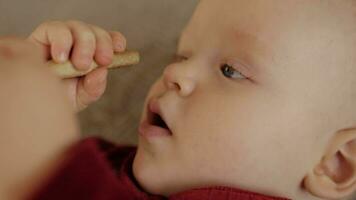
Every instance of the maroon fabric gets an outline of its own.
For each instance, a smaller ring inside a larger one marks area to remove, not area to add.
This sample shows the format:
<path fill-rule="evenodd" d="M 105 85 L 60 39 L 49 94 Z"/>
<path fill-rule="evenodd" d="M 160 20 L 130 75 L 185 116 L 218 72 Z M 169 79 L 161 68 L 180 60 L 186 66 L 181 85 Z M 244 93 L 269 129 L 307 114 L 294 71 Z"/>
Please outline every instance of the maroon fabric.
<path fill-rule="evenodd" d="M 121 147 L 97 138 L 90 138 L 82 141 L 69 151 L 69 158 L 60 167 L 54 176 L 49 179 L 44 186 L 29 199 L 34 200 L 118 200 L 122 199 L 127 200 L 197 200 L 205 199 L 224 200 L 288 200 L 284 198 L 271 197 L 255 193 L 232 188 L 219 186 L 194 189 L 178 193 L 168 197 L 153 195 L 146 193 L 140 189 L 132 174 L 131 167 L 134 156 L 136 151 L 136 147 Z"/>

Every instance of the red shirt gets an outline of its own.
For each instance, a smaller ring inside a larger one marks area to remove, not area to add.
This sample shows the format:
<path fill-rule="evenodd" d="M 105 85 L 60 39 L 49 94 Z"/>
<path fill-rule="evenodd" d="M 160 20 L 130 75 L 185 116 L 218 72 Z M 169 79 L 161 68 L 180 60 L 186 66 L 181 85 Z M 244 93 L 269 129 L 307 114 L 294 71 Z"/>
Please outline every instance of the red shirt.
<path fill-rule="evenodd" d="M 96 138 L 90 138 L 82 141 L 69 151 L 69 158 L 60 167 L 53 177 L 50 177 L 46 184 L 29 199 L 34 200 L 118 200 L 122 199 L 127 200 L 199 200 L 203 199 L 220 200 L 286 200 L 288 199 L 268 196 L 234 188 L 219 186 L 193 189 L 175 194 L 168 197 L 149 194 L 142 190 L 135 181 L 131 169 L 133 159 L 136 151 L 136 147 L 117 146 L 109 142 Z"/>

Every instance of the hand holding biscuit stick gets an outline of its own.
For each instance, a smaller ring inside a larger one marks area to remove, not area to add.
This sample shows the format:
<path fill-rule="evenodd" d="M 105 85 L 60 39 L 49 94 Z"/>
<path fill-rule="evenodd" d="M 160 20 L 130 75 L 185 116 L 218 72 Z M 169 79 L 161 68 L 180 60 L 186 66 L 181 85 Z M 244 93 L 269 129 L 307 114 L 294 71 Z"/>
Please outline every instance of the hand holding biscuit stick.
<path fill-rule="evenodd" d="M 52 21 L 41 24 L 29 37 L 29 40 L 40 46 L 43 50 L 48 60 L 52 60 L 52 67 L 57 68 L 57 72 L 61 77 L 66 78 L 63 81 L 67 88 L 67 92 L 70 100 L 74 108 L 78 111 L 83 109 L 100 98 L 105 91 L 107 78 L 107 68 L 113 61 L 116 62 L 118 56 L 120 61 L 124 57 L 132 59 L 133 63 L 125 63 L 130 64 L 138 63 L 138 53 L 124 53 L 126 48 L 126 39 L 120 32 L 110 32 L 93 25 L 78 21 Z"/>

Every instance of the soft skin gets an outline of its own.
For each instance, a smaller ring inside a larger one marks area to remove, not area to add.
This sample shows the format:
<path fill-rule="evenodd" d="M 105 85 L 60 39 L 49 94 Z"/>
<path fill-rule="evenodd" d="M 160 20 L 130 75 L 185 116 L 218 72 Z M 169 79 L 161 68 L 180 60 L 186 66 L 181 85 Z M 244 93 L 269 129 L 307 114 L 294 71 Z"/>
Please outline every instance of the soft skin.
<path fill-rule="evenodd" d="M 161 77 L 157 80 L 148 93 L 141 121 L 145 119 L 148 102 L 153 98 L 157 99 L 162 110 L 163 116 L 174 135 L 167 137 L 147 138 L 140 136 L 138 150 L 133 165 L 134 175 L 144 190 L 157 194 L 168 195 L 192 188 L 215 185 L 222 185 L 241 188 L 271 195 L 287 197 L 298 200 L 321 199 L 339 199 L 349 196 L 355 191 L 356 149 L 356 84 L 355 51 L 356 43 L 355 2 L 350 0 L 341 1 L 279 0 L 266 1 L 262 0 L 223 0 L 202 0 L 182 35 L 177 50 L 178 59 L 166 67 Z M 221 67 L 234 71 L 231 75 L 222 73 Z"/>

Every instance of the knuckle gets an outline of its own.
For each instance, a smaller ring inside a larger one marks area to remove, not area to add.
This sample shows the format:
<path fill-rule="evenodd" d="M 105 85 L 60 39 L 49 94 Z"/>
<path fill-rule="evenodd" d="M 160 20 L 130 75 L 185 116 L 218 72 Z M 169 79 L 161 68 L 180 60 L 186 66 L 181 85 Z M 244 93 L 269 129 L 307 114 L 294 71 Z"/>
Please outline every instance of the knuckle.
<path fill-rule="evenodd" d="M 81 21 L 77 20 L 67 20 L 66 22 L 67 24 L 76 26 L 81 25 L 79 26 L 85 25 L 85 23 Z"/>
<path fill-rule="evenodd" d="M 103 35 L 109 35 L 109 33 L 104 29 L 98 26 L 92 25 L 91 24 L 91 28 L 98 34 Z"/>
<path fill-rule="evenodd" d="M 54 28 L 62 27 L 63 25 L 63 23 L 59 21 L 56 21 L 52 20 L 50 21 L 46 21 L 39 25 L 37 29 L 41 29 L 39 30 L 43 29 Z"/>
<path fill-rule="evenodd" d="M 69 30 L 67 31 L 63 31 L 63 33 L 62 33 L 60 38 L 59 36 L 59 40 L 63 45 L 67 46 L 71 46 L 73 43 L 73 38 L 72 34 Z"/>
<path fill-rule="evenodd" d="M 48 26 L 52 21 L 45 21 L 39 25 L 38 28 L 43 28 Z"/>
<path fill-rule="evenodd" d="M 111 43 L 112 41 L 112 39 L 110 35 L 107 31 L 104 31 L 102 35 L 103 37 L 106 41 Z"/>
<path fill-rule="evenodd" d="M 112 39 L 109 33 L 106 31 L 102 29 L 100 30 L 98 30 L 98 37 L 99 37 L 104 40 L 108 42 L 112 42 Z"/>
<path fill-rule="evenodd" d="M 37 37 L 35 36 L 37 35 L 43 31 L 47 29 L 48 26 L 48 22 L 44 22 L 42 23 L 36 27 L 34 31 L 32 32 L 30 37 L 33 36 Z"/>
<path fill-rule="evenodd" d="M 94 32 L 92 32 L 89 30 L 84 30 L 86 31 L 82 31 L 80 34 L 80 40 L 84 43 L 88 44 L 88 45 L 92 46 L 92 44 L 94 44 L 96 40 L 95 41 L 95 37 L 93 33 Z"/>
<path fill-rule="evenodd" d="M 52 21 L 52 23 L 51 21 L 49 25 L 48 23 L 48 29 L 49 29 L 54 33 L 60 33 L 69 32 L 67 31 L 71 32 L 70 31 L 68 27 L 62 22 L 58 21 Z"/>
<path fill-rule="evenodd" d="M 46 28 L 48 25 L 48 23 L 47 25 L 45 21 L 44 23 L 42 23 L 36 27 L 32 34 L 38 32 L 39 30 L 46 29 Z"/>
<path fill-rule="evenodd" d="M 113 48 L 113 45 L 112 40 L 107 39 L 109 38 L 104 37 L 100 39 L 102 40 L 98 43 L 97 48 L 100 48 L 108 50 Z"/>
<path fill-rule="evenodd" d="M 47 24 L 49 26 L 63 26 L 63 22 L 58 20 L 51 20 L 53 21 L 48 21 Z"/>
<path fill-rule="evenodd" d="M 56 44 L 61 44 L 67 46 L 72 44 L 73 42 L 73 38 L 72 34 L 69 29 L 65 29 L 57 28 L 57 29 L 48 33 L 49 34 L 48 36 L 50 39 L 50 41 Z"/>

